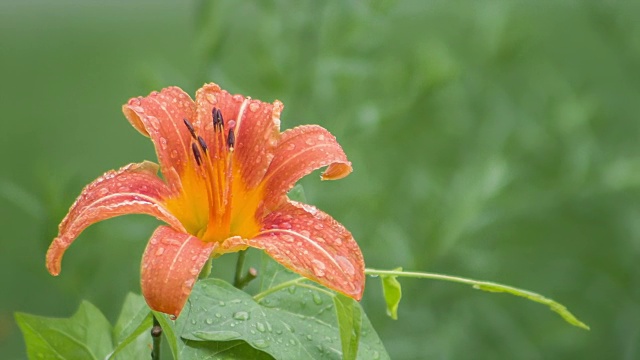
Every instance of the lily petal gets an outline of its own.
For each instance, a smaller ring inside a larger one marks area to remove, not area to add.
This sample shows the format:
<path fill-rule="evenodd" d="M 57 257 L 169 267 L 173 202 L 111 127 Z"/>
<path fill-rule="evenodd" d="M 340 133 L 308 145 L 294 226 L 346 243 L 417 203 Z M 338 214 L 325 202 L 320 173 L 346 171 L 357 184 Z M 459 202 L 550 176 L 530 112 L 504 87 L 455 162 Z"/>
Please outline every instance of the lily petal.
<path fill-rule="evenodd" d="M 322 175 L 322 180 L 333 180 L 342 178 L 348 175 L 352 170 L 351 164 L 334 136 L 325 129 L 316 125 L 304 125 L 283 132 L 275 152 L 274 157 L 265 175 L 266 197 L 267 207 L 272 208 L 282 203 L 282 198 L 295 184 L 298 180 L 315 170 L 325 166 L 329 166 Z"/>
<path fill-rule="evenodd" d="M 291 201 L 284 204 L 265 218 L 265 224 L 260 234 L 246 243 L 253 247 L 262 249 L 274 259 L 289 269 L 303 276 L 313 280 L 327 287 L 347 295 L 357 300 L 361 300 L 365 281 L 363 256 L 357 244 L 348 230 L 330 216 L 312 206 Z"/>
<path fill-rule="evenodd" d="M 189 234 L 177 231 L 167 226 L 159 226 L 152 235 L 144 253 L 141 266 L 141 283 L 142 293 L 151 309 L 172 315 L 178 316 L 188 298 L 201 270 L 207 261 L 215 243 L 206 243 Z"/>
<path fill-rule="evenodd" d="M 273 157 L 273 153 L 280 135 L 280 115 L 284 105 L 277 100 L 272 104 L 266 103 L 239 95 L 232 95 L 214 83 L 204 85 L 197 93 L 196 96 L 198 119 L 196 126 L 200 133 L 204 135 L 208 145 L 212 148 L 213 136 L 211 111 L 214 106 L 221 110 L 225 123 L 225 131 L 229 132 L 231 120 L 234 122 L 235 145 L 234 150 L 234 161 L 239 166 L 240 172 L 245 184 L 249 190 L 255 188 L 261 181 Z"/>
<path fill-rule="evenodd" d="M 162 172 L 168 183 L 175 190 L 179 190 L 179 174 L 186 165 L 191 163 L 191 143 L 189 130 L 184 124 L 184 118 L 192 122 L 195 117 L 195 104 L 188 94 L 177 87 L 168 87 L 159 92 L 152 92 L 148 97 L 139 97 L 130 99 L 127 104 L 123 105 L 123 111 L 126 117 L 135 128 L 144 135 L 150 137 L 154 144 Z"/>
<path fill-rule="evenodd" d="M 65 251 L 84 229 L 97 222 L 121 215 L 137 213 L 152 215 L 178 229 L 183 230 L 181 223 L 164 207 L 163 201 L 169 194 L 169 190 L 165 184 L 157 175 L 158 165 L 150 162 L 145 162 L 137 164 L 131 164 L 116 171 L 109 171 L 85 187 L 59 226 L 59 233 L 50 246 L 46 256 L 46 263 L 48 271 L 53 275 L 58 275 L 61 269 L 61 262 Z"/>

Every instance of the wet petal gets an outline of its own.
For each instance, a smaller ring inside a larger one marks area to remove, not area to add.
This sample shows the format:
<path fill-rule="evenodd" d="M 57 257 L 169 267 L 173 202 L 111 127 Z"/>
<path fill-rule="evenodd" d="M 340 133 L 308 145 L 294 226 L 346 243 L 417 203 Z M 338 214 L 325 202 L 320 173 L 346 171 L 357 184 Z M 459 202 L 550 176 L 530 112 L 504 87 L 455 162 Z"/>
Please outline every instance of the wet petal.
<path fill-rule="evenodd" d="M 97 222 L 121 215 L 130 214 L 145 214 L 152 215 L 178 229 L 182 229 L 182 224 L 163 206 L 163 200 L 169 195 L 169 191 L 165 184 L 157 175 L 158 165 L 150 162 L 145 162 L 137 164 L 131 164 L 116 171 L 109 171 L 84 188 L 82 192 L 70 209 L 68 213 L 59 226 L 59 233 L 50 246 L 46 258 L 46 264 L 49 271 L 52 275 L 58 275 L 60 271 L 62 258 L 65 251 L 84 229 Z"/>
<path fill-rule="evenodd" d="M 327 287 L 347 295 L 357 300 L 361 299 L 364 288 L 364 262 L 362 254 L 357 244 L 349 231 L 327 214 L 312 206 L 295 202 L 290 202 L 283 205 L 265 218 L 265 224 L 261 233 L 256 238 L 247 241 L 250 246 L 262 249 L 277 261 L 294 272 L 313 280 Z"/>
<path fill-rule="evenodd" d="M 154 144 L 163 175 L 173 189 L 179 189 L 179 174 L 185 166 L 192 163 L 191 146 L 191 136 L 184 123 L 184 118 L 193 121 L 195 117 L 195 104 L 188 94 L 177 87 L 168 87 L 159 92 L 152 92 L 148 97 L 139 97 L 130 99 L 128 103 L 123 106 L 123 112 L 132 125 L 145 136 L 149 136 Z"/>
<path fill-rule="evenodd" d="M 142 259 L 141 272 L 141 283 L 142 293 L 151 309 L 172 315 L 178 316 L 188 298 L 201 270 L 208 259 L 215 243 L 206 243 L 189 234 L 177 231 L 167 226 L 159 226 L 153 234 L 147 246 Z"/>
<path fill-rule="evenodd" d="M 199 133 L 203 134 L 209 146 L 213 148 L 213 129 L 211 111 L 214 106 L 221 110 L 225 124 L 225 140 L 232 123 L 234 124 L 235 134 L 234 160 L 248 189 L 253 189 L 260 183 L 273 157 L 273 152 L 279 137 L 280 121 L 280 114 L 283 108 L 282 102 L 276 101 L 271 104 L 243 97 L 242 95 L 232 95 L 215 84 L 206 84 L 196 94 L 198 120 L 196 126 Z"/>
<path fill-rule="evenodd" d="M 265 176 L 266 196 L 267 206 L 271 208 L 282 202 L 282 198 L 295 184 L 298 180 L 315 170 L 325 166 L 329 166 L 322 175 L 322 180 L 332 180 L 342 178 L 348 175 L 352 170 L 351 164 L 334 136 L 322 127 L 314 125 L 304 125 L 283 132 L 281 138 L 275 151 L 275 155 Z"/>

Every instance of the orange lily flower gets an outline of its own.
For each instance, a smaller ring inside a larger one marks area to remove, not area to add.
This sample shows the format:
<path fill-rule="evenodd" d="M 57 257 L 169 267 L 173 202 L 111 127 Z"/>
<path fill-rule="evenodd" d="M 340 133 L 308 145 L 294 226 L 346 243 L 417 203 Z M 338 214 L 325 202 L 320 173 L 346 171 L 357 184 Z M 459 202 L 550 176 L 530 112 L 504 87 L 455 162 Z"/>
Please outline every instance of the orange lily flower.
<path fill-rule="evenodd" d="M 183 307 L 199 274 L 209 258 L 225 253 L 239 251 L 251 247 L 261 249 L 290 270 L 360 301 L 364 288 L 364 262 L 360 249 L 349 231 L 327 214 L 310 205 L 288 200 L 287 193 L 299 179 L 316 169 L 328 166 L 322 175 L 323 180 L 341 179 L 352 171 L 351 164 L 333 135 L 323 128 L 315 125 L 307 125 L 280 132 L 280 114 L 284 105 L 278 101 L 270 104 L 239 95 L 231 95 L 215 84 L 207 84 L 197 91 L 195 102 L 179 87 L 169 87 L 145 97 L 132 98 L 123 107 L 123 112 L 131 124 L 154 143 L 159 163 L 146 162 L 130 164 L 116 171 L 107 172 L 84 189 L 59 226 L 59 233 L 48 249 L 46 260 L 48 271 L 53 275 L 59 275 L 63 253 L 86 227 L 94 223 L 120 215 L 138 213 L 149 214 L 166 223 L 158 227 L 152 235 L 142 258 L 141 271 L 141 288 L 148 305 L 154 309 L 177 317 Z M 163 177 L 157 176 L 159 168 Z"/>

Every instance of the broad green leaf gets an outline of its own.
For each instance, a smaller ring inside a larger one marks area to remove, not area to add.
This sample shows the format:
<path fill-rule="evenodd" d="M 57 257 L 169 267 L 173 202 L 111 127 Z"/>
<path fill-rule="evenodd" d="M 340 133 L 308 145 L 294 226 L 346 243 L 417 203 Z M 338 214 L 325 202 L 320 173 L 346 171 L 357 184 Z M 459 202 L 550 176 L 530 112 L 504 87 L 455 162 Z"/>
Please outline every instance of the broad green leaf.
<path fill-rule="evenodd" d="M 361 331 L 362 321 L 362 310 L 354 300 L 341 294 L 337 294 L 334 297 L 334 303 L 336 307 L 336 312 L 340 333 L 343 356 L 343 360 L 349 360 L 356 359 Z"/>
<path fill-rule="evenodd" d="M 232 338 L 222 336 L 217 339 L 210 339 L 220 341 L 191 341 L 179 338 L 178 335 L 184 327 L 177 322 L 172 320 L 165 314 L 157 312 L 153 312 L 162 328 L 164 336 L 171 350 L 173 359 L 180 360 L 191 360 L 204 359 L 208 360 L 227 359 L 245 359 L 266 360 L 273 359 L 269 355 L 253 348 L 243 341 L 226 341 Z M 190 308 L 188 304 L 183 310 L 180 316 L 181 319 L 189 316 Z"/>
<path fill-rule="evenodd" d="M 179 359 L 184 360 L 212 360 L 223 359 L 227 360 L 232 359 L 271 360 L 274 358 L 268 354 L 252 347 L 243 341 L 196 341 L 182 340 L 180 342 Z"/>
<path fill-rule="evenodd" d="M 16 320 L 23 333 L 29 358 L 37 359 L 41 358 L 52 359 L 104 359 L 111 351 L 113 347 L 111 332 L 111 326 L 100 310 L 88 302 L 83 301 L 76 313 L 69 318 L 50 318 L 20 313 L 15 313 Z"/>
<path fill-rule="evenodd" d="M 140 358 L 149 354 L 149 346 L 152 341 L 150 334 L 150 330 L 152 326 L 152 318 L 150 310 L 142 296 L 130 293 L 126 297 L 122 310 L 114 328 L 113 335 L 116 345 L 116 347 L 108 359 L 125 359 Z"/>
<path fill-rule="evenodd" d="M 278 359 L 318 359 L 322 358 L 341 359 L 342 355 L 339 329 L 333 307 L 333 293 L 305 283 L 299 278 L 289 284 L 285 283 L 278 284 L 279 288 L 259 298 L 259 303 L 246 293 L 221 280 L 215 279 L 206 279 L 198 282 L 194 288 L 185 313 L 181 314 L 177 322 L 180 335 L 183 339 L 195 341 L 226 340 L 243 340 L 256 349 L 265 352 Z M 358 354 L 360 359 L 389 358 L 383 346 L 366 317 L 362 322 L 362 333 Z"/>
<path fill-rule="evenodd" d="M 401 301 L 402 293 L 401 285 L 397 279 L 397 276 L 391 275 L 381 275 L 383 294 L 386 302 L 387 308 L 387 313 L 393 320 L 397 320 L 397 312 L 400 301 Z M 396 271 L 402 271 L 401 266 L 393 270 Z"/>

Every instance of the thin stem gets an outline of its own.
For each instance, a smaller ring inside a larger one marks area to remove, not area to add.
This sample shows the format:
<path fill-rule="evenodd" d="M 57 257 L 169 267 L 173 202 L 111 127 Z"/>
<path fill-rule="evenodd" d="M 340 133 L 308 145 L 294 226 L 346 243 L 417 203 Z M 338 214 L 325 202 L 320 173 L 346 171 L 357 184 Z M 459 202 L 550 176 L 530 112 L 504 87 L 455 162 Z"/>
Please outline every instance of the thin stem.
<path fill-rule="evenodd" d="M 365 274 L 372 276 L 392 276 L 430 279 L 454 282 L 470 285 L 475 289 L 497 293 L 507 293 L 534 301 L 545 305 L 565 319 L 568 323 L 584 329 L 589 330 L 589 326 L 580 321 L 561 304 L 551 299 L 530 291 L 525 290 L 493 282 L 481 281 L 465 278 L 434 273 L 412 272 L 407 272 L 399 270 L 387 270 L 365 269 Z"/>
<path fill-rule="evenodd" d="M 153 343 L 151 358 L 153 360 L 160 360 L 160 346 L 161 342 L 162 328 L 155 315 L 152 315 L 153 319 L 153 325 L 151 330 L 151 334 Z"/>
<path fill-rule="evenodd" d="M 491 283 L 480 281 L 459 277 L 446 275 L 435 273 L 411 272 L 392 270 L 380 270 L 368 268 L 364 270 L 366 275 L 377 276 L 383 275 L 392 276 L 408 277 L 417 278 L 432 279 L 453 282 L 461 283 L 471 285 L 476 285 L 484 283 L 489 284 L 494 284 Z"/>
<path fill-rule="evenodd" d="M 246 256 L 246 250 L 241 250 L 238 254 L 235 273 L 234 283 L 233 285 L 239 289 L 241 285 L 244 281 L 243 280 L 243 268 Z"/>

